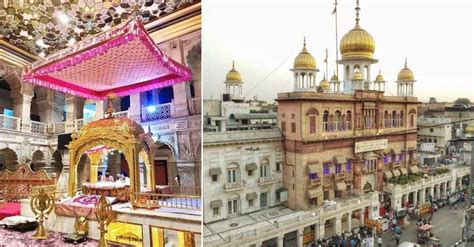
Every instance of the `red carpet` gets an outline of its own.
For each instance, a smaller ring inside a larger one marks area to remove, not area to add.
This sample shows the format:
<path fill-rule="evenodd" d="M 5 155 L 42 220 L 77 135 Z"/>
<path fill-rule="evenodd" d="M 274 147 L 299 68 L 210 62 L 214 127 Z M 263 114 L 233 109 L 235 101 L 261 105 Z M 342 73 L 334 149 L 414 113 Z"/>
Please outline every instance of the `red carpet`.
<path fill-rule="evenodd" d="M 0 207 L 0 220 L 4 219 L 2 218 L 13 216 L 20 215 L 20 211 L 21 205 L 20 203 L 7 202 L 1 206 Z"/>

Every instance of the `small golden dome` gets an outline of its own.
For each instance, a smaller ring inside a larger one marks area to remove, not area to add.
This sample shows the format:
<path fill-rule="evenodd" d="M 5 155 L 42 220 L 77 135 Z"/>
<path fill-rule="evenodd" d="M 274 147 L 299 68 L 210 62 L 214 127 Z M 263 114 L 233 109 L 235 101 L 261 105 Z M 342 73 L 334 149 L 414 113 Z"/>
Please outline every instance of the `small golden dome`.
<path fill-rule="evenodd" d="M 375 50 L 375 42 L 371 34 L 366 31 L 360 27 L 358 23 L 357 23 L 354 28 L 345 34 L 341 40 L 340 44 L 340 48 L 342 59 L 349 59 L 353 58 L 364 59 L 373 59 L 373 55 Z"/>
<path fill-rule="evenodd" d="M 232 68 L 227 74 L 226 77 L 226 82 L 242 82 L 241 76 L 239 72 L 235 69 L 235 65 L 233 61 Z"/>
<path fill-rule="evenodd" d="M 334 73 L 330 80 L 333 81 L 339 81 L 338 76 Z"/>
<path fill-rule="evenodd" d="M 465 134 L 474 135 L 474 125 L 468 125 L 465 129 Z"/>
<path fill-rule="evenodd" d="M 324 90 L 328 90 L 330 89 L 330 85 L 325 76 L 321 81 L 320 80 L 319 87 L 320 87 Z"/>
<path fill-rule="evenodd" d="M 379 73 L 376 77 L 375 80 L 377 82 L 384 82 L 385 81 L 383 75 L 382 77 L 380 70 Z"/>
<path fill-rule="evenodd" d="M 403 69 L 399 72 L 398 77 L 398 81 L 413 81 L 414 79 L 414 75 L 412 71 L 408 68 L 407 64 L 407 60 L 405 60 L 405 65 Z"/>
<path fill-rule="evenodd" d="M 357 70 L 353 73 L 353 77 L 352 80 L 363 80 L 363 78 L 361 72 L 358 70 Z"/>
<path fill-rule="evenodd" d="M 306 43 L 304 40 L 304 45 L 302 50 L 296 57 L 294 61 L 294 65 L 293 68 L 296 69 L 306 69 L 315 70 L 317 67 L 316 61 L 312 55 L 307 51 L 306 47 Z"/>

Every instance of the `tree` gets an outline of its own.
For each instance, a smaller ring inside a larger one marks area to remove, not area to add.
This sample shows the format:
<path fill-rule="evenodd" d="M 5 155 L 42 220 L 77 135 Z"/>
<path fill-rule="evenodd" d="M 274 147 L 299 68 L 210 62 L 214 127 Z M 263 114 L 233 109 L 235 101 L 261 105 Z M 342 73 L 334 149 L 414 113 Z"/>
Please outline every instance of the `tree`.
<path fill-rule="evenodd" d="M 457 105 L 469 105 L 471 103 L 469 99 L 467 98 L 460 98 L 456 99 L 454 103 Z"/>

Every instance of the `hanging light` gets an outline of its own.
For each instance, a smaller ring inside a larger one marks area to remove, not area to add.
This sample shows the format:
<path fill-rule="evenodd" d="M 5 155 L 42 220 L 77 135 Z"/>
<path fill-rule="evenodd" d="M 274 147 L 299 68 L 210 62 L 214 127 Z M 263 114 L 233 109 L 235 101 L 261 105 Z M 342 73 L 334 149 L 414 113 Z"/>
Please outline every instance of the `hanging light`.
<path fill-rule="evenodd" d="M 65 24 L 69 23 L 70 19 L 70 17 L 65 13 L 61 11 L 61 13 L 60 11 L 57 15 L 58 20 L 62 23 Z"/>

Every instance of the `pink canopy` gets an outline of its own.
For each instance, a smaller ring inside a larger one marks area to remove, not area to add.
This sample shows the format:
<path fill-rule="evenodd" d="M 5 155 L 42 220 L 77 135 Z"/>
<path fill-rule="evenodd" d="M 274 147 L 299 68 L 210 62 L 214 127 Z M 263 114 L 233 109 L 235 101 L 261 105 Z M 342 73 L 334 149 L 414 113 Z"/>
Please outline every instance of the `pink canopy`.
<path fill-rule="evenodd" d="M 191 80 L 191 73 L 189 69 L 179 64 L 162 53 L 150 37 L 139 20 L 133 20 L 114 27 L 107 31 L 80 42 L 71 47 L 67 48 L 44 59 L 33 63 L 24 69 L 23 79 L 28 82 L 70 94 L 96 100 L 104 99 L 109 92 L 122 96 L 168 86 L 185 81 Z"/>

